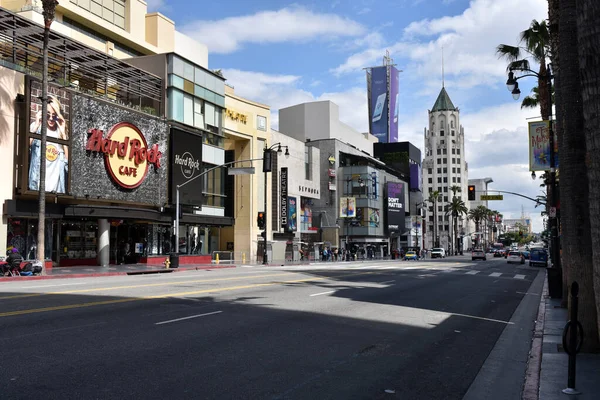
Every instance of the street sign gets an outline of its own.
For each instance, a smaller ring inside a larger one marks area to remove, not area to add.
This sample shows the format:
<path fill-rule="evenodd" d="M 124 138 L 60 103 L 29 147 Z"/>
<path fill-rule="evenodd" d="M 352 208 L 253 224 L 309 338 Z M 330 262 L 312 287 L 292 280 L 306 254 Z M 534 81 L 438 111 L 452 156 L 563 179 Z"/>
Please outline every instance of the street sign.
<path fill-rule="evenodd" d="M 503 200 L 503 195 L 481 195 L 480 198 L 481 201 L 498 200 Z"/>
<path fill-rule="evenodd" d="M 241 167 L 237 168 L 229 168 L 228 171 L 228 175 L 243 175 L 254 174 L 255 172 L 255 167 Z"/>

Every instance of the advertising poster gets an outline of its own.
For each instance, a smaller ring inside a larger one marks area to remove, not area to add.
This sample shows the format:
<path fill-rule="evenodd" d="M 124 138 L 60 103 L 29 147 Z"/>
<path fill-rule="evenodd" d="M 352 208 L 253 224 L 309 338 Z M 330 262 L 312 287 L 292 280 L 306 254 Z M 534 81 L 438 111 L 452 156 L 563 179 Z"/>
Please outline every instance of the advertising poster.
<path fill-rule="evenodd" d="M 312 203 L 312 199 L 306 198 L 301 198 L 301 228 L 303 231 L 308 230 L 312 227 L 312 211 L 311 207 Z"/>
<path fill-rule="evenodd" d="M 387 182 L 387 226 L 388 232 L 397 232 L 402 234 L 401 230 L 405 228 L 405 209 L 404 200 L 405 196 L 404 191 L 404 183 L 400 182 Z"/>
<path fill-rule="evenodd" d="M 400 101 L 399 100 L 399 71 L 395 66 L 390 66 L 390 91 L 389 114 L 389 142 L 394 143 L 398 142 L 398 124 L 399 126 L 398 118 Z"/>
<path fill-rule="evenodd" d="M 297 202 L 296 197 L 290 196 L 288 196 L 288 206 L 287 231 L 289 232 L 293 232 L 297 231 Z"/>
<path fill-rule="evenodd" d="M 370 88 L 371 94 L 371 100 L 370 109 L 372 114 L 369 116 L 371 131 L 372 134 L 378 138 L 380 142 L 388 143 L 388 123 L 389 109 L 388 111 L 389 100 L 387 97 L 387 68 L 386 66 L 371 68 Z"/>
<path fill-rule="evenodd" d="M 411 191 L 422 191 L 422 168 L 420 164 L 410 164 L 409 169 L 410 167 L 410 187 Z"/>
<path fill-rule="evenodd" d="M 378 227 L 379 225 L 380 217 L 379 210 L 377 209 L 370 208 L 368 209 L 369 215 L 369 226 L 372 227 Z"/>
<path fill-rule="evenodd" d="M 184 185 L 179 188 L 179 203 L 185 205 L 202 205 L 202 200 L 203 178 L 199 176 L 202 170 L 202 136 L 175 128 L 172 128 L 170 141 L 171 161 L 171 166 L 170 170 L 171 180 L 171 199 L 174 204 L 176 200 L 177 185 Z"/>
<path fill-rule="evenodd" d="M 45 192 L 67 193 L 69 180 L 69 128 L 71 93 L 63 89 L 49 86 L 49 98 L 46 121 L 42 121 L 42 105 L 40 100 L 42 89 L 41 82 L 34 80 L 30 80 L 30 118 L 28 146 L 28 156 L 29 165 L 27 177 L 27 189 L 34 191 L 39 191 L 40 161 L 44 157 L 46 165 Z M 45 154 L 42 158 L 40 136 L 42 124 L 47 124 L 47 144 Z"/>
<path fill-rule="evenodd" d="M 549 121 L 535 121 L 533 122 L 529 122 L 529 151 L 530 171 L 544 171 L 550 169 L 550 154 L 549 131 Z M 555 167 L 559 168 L 558 151 L 558 141 L 555 133 L 554 138 L 554 159 Z"/>
<path fill-rule="evenodd" d="M 340 218 L 356 218 L 356 199 L 353 197 L 340 197 Z"/>

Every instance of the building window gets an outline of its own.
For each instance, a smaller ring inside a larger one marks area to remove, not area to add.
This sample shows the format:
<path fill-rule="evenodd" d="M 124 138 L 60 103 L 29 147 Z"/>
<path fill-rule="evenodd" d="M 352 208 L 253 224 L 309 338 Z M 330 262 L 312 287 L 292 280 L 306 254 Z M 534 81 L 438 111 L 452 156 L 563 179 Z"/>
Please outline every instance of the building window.
<path fill-rule="evenodd" d="M 459 176 L 457 179 L 457 183 L 461 183 L 461 179 Z"/>
<path fill-rule="evenodd" d="M 433 169 L 432 168 L 428 168 L 428 174 L 432 174 L 433 173 Z"/>
<path fill-rule="evenodd" d="M 440 132 L 440 136 L 444 136 L 444 130 L 441 130 Z"/>
<path fill-rule="evenodd" d="M 431 184 L 432 184 L 432 178 L 430 178 L 432 177 L 428 178 L 428 183 Z"/>
<path fill-rule="evenodd" d="M 460 162 L 460 158 L 457 158 L 456 161 L 456 163 L 460 164 L 461 160 Z"/>
<path fill-rule="evenodd" d="M 447 202 L 448 202 L 448 196 L 444 196 L 444 201 Z"/>
<path fill-rule="evenodd" d="M 456 149 L 453 148 L 452 150 L 452 154 L 456 154 L 455 151 L 456 153 Z"/>
<path fill-rule="evenodd" d="M 225 173 L 225 169 L 221 168 L 217 168 L 205 174 L 203 185 L 203 192 L 205 199 L 205 205 L 219 207 L 224 207 L 225 193 L 224 195 Z M 205 172 L 211 168 L 215 167 L 215 165 L 204 163 L 204 170 Z"/>
<path fill-rule="evenodd" d="M 442 187 L 438 187 L 437 190 L 437 191 L 441 193 L 442 191 Z"/>
<path fill-rule="evenodd" d="M 456 183 L 456 177 L 453 177 L 452 180 L 453 183 Z"/>
<path fill-rule="evenodd" d="M 452 169 L 452 173 L 456 173 L 456 169 L 454 166 Z"/>
<path fill-rule="evenodd" d="M 457 173 L 460 174 L 461 173 L 461 169 L 459 168 L 457 168 Z"/>
<path fill-rule="evenodd" d="M 442 183 L 442 178 L 440 177 L 437 178 L 438 183 Z"/>
<path fill-rule="evenodd" d="M 443 158 L 443 164 L 447 164 L 448 159 L 447 158 Z"/>
<path fill-rule="evenodd" d="M 447 150 L 445 147 L 443 150 L 443 155 L 446 155 L 447 154 Z"/>
<path fill-rule="evenodd" d="M 455 131 L 453 130 L 451 130 L 451 136 L 455 136 Z"/>
<path fill-rule="evenodd" d="M 446 174 L 447 172 L 447 168 L 443 168 L 443 173 Z"/>
<path fill-rule="evenodd" d="M 305 163 L 305 179 L 308 180 L 312 180 L 312 159 L 311 148 L 307 147 L 305 147 L 304 161 Z"/>
<path fill-rule="evenodd" d="M 447 193 L 448 191 L 448 187 L 446 186 L 444 187 L 443 188 L 443 192 Z"/>
<path fill-rule="evenodd" d="M 437 168 L 437 173 L 440 174 L 442 173 L 442 169 L 441 168 Z"/>
<path fill-rule="evenodd" d="M 439 147 L 437 150 L 437 155 L 441 155 L 441 150 Z"/>
<path fill-rule="evenodd" d="M 452 163 L 454 164 L 456 162 L 454 157 L 453 159 L 452 157 Z"/>
<path fill-rule="evenodd" d="M 99 17 L 122 29 L 125 29 L 125 0 L 71 0 L 71 2 Z"/>
<path fill-rule="evenodd" d="M 437 164 L 441 164 L 442 162 L 440 158 L 437 159 Z"/>
<path fill-rule="evenodd" d="M 457 149 L 457 154 L 460 155 L 461 153 L 460 154 L 460 149 Z"/>
<path fill-rule="evenodd" d="M 264 116 L 259 116 L 261 115 L 257 116 L 257 129 L 262 131 L 266 131 L 267 129 L 267 118 Z"/>
<path fill-rule="evenodd" d="M 444 177 L 443 180 L 444 183 L 447 183 L 448 182 L 448 178 L 446 177 Z"/>
<path fill-rule="evenodd" d="M 454 122 L 455 121 L 451 120 L 451 128 L 454 128 Z"/>

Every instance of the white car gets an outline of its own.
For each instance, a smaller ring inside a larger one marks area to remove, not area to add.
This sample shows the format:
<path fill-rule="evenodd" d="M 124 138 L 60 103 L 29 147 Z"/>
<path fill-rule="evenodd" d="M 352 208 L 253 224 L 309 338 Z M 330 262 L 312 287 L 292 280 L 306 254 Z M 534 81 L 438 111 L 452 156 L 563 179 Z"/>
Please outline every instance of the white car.
<path fill-rule="evenodd" d="M 517 263 L 524 264 L 525 260 L 523 255 L 518 251 L 509 251 L 507 257 L 506 256 L 507 262 L 508 263 Z"/>
<path fill-rule="evenodd" d="M 446 256 L 445 249 L 441 248 L 433 248 L 431 251 L 431 258 L 445 258 Z"/>

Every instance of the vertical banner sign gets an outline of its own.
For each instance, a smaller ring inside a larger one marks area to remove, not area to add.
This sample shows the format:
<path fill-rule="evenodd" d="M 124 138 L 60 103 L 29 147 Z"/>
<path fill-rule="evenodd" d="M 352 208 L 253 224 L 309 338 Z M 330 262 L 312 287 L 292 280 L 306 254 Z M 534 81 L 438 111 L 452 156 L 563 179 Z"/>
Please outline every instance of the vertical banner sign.
<path fill-rule="evenodd" d="M 413 191 L 422 191 L 422 174 L 421 165 L 419 164 L 410 164 L 409 168 L 410 170 L 410 190 Z"/>
<path fill-rule="evenodd" d="M 389 93 L 390 91 L 389 106 L 389 142 L 394 143 L 398 142 L 398 135 L 399 101 L 399 70 L 393 66 L 389 66 L 390 74 L 390 86 Z"/>
<path fill-rule="evenodd" d="M 549 121 L 535 121 L 533 122 L 529 122 L 529 147 L 530 171 L 544 171 L 550 169 L 550 154 L 549 131 Z M 559 168 L 558 155 L 558 141 L 555 133 L 554 138 L 554 155 L 555 167 Z"/>
<path fill-rule="evenodd" d="M 389 112 L 388 108 L 389 100 L 387 94 L 387 73 L 388 67 L 386 66 L 371 68 L 371 101 L 370 108 L 372 112 L 369 116 L 370 125 L 372 134 L 378 138 L 380 142 L 386 143 L 389 142 L 388 133 L 388 120 Z"/>
<path fill-rule="evenodd" d="M 388 232 L 397 232 L 402 234 L 401 230 L 405 228 L 405 224 L 404 187 L 404 183 L 398 182 L 387 182 L 387 226 Z"/>
<path fill-rule="evenodd" d="M 280 211 L 281 221 L 281 227 L 287 230 L 288 224 L 288 167 L 281 167 L 280 184 L 280 191 L 281 189 L 280 195 L 281 207 Z"/>
<path fill-rule="evenodd" d="M 356 218 L 356 198 L 352 197 L 340 197 L 340 218 Z"/>
<path fill-rule="evenodd" d="M 289 196 L 288 199 L 288 223 L 286 229 L 289 232 L 296 232 L 297 230 L 297 204 L 296 197 Z"/>

